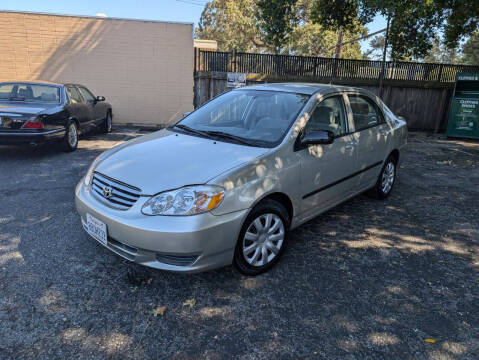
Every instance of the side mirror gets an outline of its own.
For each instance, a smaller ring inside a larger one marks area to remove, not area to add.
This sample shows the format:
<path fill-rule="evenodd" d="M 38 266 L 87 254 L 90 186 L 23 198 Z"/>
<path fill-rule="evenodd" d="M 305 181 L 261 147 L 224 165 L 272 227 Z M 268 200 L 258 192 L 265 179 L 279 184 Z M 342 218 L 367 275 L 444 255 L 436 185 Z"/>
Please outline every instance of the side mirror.
<path fill-rule="evenodd" d="M 97 96 L 96 99 L 97 102 L 100 102 L 105 101 L 105 97 L 103 96 Z"/>
<path fill-rule="evenodd" d="M 303 145 L 320 144 L 330 144 L 334 142 L 334 138 L 335 136 L 333 132 L 328 130 L 318 130 L 316 131 L 312 131 L 305 135 L 301 138 L 301 142 Z"/>
<path fill-rule="evenodd" d="M 189 112 L 184 112 L 183 115 L 183 117 L 185 117 L 189 115 L 190 113 L 191 115 L 191 111 L 187 111 Z"/>

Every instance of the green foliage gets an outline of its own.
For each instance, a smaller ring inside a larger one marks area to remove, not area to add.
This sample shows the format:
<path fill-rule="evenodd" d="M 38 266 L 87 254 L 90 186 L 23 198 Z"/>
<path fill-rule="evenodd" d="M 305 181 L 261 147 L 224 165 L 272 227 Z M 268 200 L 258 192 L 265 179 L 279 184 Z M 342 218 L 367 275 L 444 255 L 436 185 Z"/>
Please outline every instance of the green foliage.
<path fill-rule="evenodd" d="M 313 22 L 322 24 L 326 29 L 335 30 L 339 30 L 337 29 L 355 31 L 355 21 L 359 16 L 359 12 L 360 8 L 358 0 L 327 0 L 329 1 L 314 0 L 312 6 L 311 15 Z"/>
<path fill-rule="evenodd" d="M 435 39 L 432 47 L 428 54 L 421 60 L 428 63 L 457 63 L 461 60 L 459 56 L 456 47 L 451 49 L 446 47 L 439 39 Z"/>
<path fill-rule="evenodd" d="M 255 14 L 256 6 L 254 0 L 214 0 L 207 3 L 201 15 L 198 26 L 195 31 L 195 37 L 199 39 L 204 39 L 217 40 L 219 51 L 232 51 L 233 49 L 244 52 L 253 52 L 264 48 L 264 43 L 261 38 L 256 25 Z"/>
<path fill-rule="evenodd" d="M 264 36 L 265 43 L 274 50 L 275 53 L 280 53 L 282 49 L 289 41 L 289 36 L 295 25 L 296 19 L 296 14 L 293 10 L 297 0 L 256 0 L 257 12 L 258 28 Z"/>
<path fill-rule="evenodd" d="M 477 31 L 467 40 L 462 49 L 462 53 L 463 55 L 462 59 L 461 59 L 464 64 L 473 65 L 479 65 L 479 31 Z"/>
<path fill-rule="evenodd" d="M 364 57 L 368 59 L 375 60 L 382 60 L 384 46 L 385 36 L 383 35 L 377 35 L 369 41 L 369 50 L 365 52 Z"/>
<path fill-rule="evenodd" d="M 440 32 L 444 32 L 444 41 L 448 48 L 452 49 L 456 47 L 460 40 L 479 28 L 479 5 L 478 0 L 313 0 L 313 21 L 320 24 L 329 29 L 353 29 L 357 22 L 363 25 L 371 22 L 375 15 L 389 16 L 391 20 L 388 42 L 391 47 L 391 56 L 395 59 L 412 57 L 419 58 L 426 57 L 436 43 Z"/>
<path fill-rule="evenodd" d="M 310 0 L 299 0 L 295 7 L 295 11 L 297 15 L 297 25 L 292 31 L 290 35 L 289 41 L 284 50 L 285 53 L 297 55 L 332 57 L 335 55 L 335 48 L 338 38 L 338 31 L 328 30 L 320 24 L 312 23 L 311 19 L 313 15 L 313 8 Z M 362 59 L 361 49 L 358 42 L 354 42 L 343 46 L 342 51 L 342 58 L 357 59 Z M 353 31 L 343 31 L 343 42 L 347 42 L 367 33 L 366 28 L 356 24 Z"/>

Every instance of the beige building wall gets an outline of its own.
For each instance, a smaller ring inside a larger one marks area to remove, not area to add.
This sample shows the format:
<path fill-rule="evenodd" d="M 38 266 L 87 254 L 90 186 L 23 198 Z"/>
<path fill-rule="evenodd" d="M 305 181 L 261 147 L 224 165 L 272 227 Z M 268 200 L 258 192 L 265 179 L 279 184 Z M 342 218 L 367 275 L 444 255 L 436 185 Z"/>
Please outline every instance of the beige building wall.
<path fill-rule="evenodd" d="M 90 88 L 95 95 L 102 95 L 112 104 L 115 123 L 151 124 L 167 124 L 181 117 L 182 113 L 193 110 L 193 54 L 192 24 L 188 24 L 91 17 L 69 16 L 14 12 L 0 12 L 0 81 L 11 80 L 41 80 L 80 83 Z"/>

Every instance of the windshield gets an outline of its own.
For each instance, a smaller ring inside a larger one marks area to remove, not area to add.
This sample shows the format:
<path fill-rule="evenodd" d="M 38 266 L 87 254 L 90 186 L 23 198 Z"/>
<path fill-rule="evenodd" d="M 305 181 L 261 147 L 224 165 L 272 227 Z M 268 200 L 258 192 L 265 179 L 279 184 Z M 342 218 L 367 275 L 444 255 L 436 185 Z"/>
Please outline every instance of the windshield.
<path fill-rule="evenodd" d="M 0 83 L 0 101 L 10 101 L 15 102 L 19 101 L 32 102 L 45 102 L 60 103 L 60 89 L 56 86 L 38 84 L 18 83 Z"/>
<path fill-rule="evenodd" d="M 255 146 L 274 147 L 281 141 L 302 108 L 310 96 L 301 94 L 273 91 L 249 90 L 248 89 L 231 91 L 214 99 L 186 117 L 174 126 L 176 128 L 193 133 L 212 136 Z"/>

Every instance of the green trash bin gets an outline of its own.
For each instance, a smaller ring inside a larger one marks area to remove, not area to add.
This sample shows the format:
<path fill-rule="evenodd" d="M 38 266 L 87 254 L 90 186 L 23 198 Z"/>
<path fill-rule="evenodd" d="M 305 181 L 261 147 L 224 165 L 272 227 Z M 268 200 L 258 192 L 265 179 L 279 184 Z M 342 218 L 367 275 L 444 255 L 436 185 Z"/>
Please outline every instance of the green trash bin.
<path fill-rule="evenodd" d="M 456 82 L 449 114 L 447 130 L 447 137 L 455 137 L 479 139 L 479 73 L 458 73 L 456 76 Z"/>

